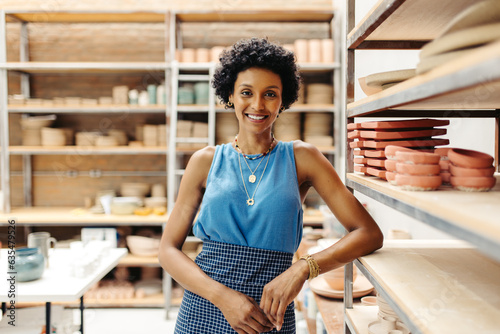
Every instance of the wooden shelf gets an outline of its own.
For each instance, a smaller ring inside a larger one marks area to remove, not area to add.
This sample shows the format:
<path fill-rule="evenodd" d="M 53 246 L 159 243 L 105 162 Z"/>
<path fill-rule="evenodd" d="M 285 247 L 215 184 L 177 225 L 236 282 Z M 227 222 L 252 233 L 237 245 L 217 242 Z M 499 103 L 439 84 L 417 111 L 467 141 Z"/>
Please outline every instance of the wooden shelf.
<path fill-rule="evenodd" d="M 105 73 L 144 72 L 158 72 L 165 71 L 169 65 L 165 62 L 8 62 L 0 65 L 0 67 L 9 70 L 15 70 L 33 74 L 38 73 Z"/>
<path fill-rule="evenodd" d="M 422 241 L 396 240 L 385 244 L 383 248 L 372 254 L 359 259 L 360 269 L 413 333 L 457 333 L 494 332 L 498 330 L 500 323 L 500 286 L 497 281 L 500 276 L 500 264 L 484 256 L 461 241 Z"/>
<path fill-rule="evenodd" d="M 152 267 L 156 267 L 160 266 L 159 261 L 157 256 L 139 256 L 128 253 L 126 256 L 121 259 L 118 265 L 121 266 L 131 266 Z"/>
<path fill-rule="evenodd" d="M 422 75 L 417 76 L 376 94 L 367 97 L 349 104 L 347 108 L 348 117 L 355 117 L 372 115 L 379 111 L 398 108 L 407 109 L 418 109 L 422 110 L 435 109 L 467 110 L 466 114 L 462 113 L 462 117 L 472 114 L 479 109 L 497 109 L 500 104 L 500 94 L 491 93 L 500 90 L 500 41 L 492 44 L 477 48 L 475 52 L 449 62 Z M 421 115 L 426 115 L 424 110 Z M 491 117 L 494 117 L 494 110 Z"/>
<path fill-rule="evenodd" d="M 345 309 L 345 316 L 346 322 L 351 330 L 352 333 L 363 334 L 369 334 L 368 325 L 372 322 L 378 320 L 378 314 L 379 308 L 376 306 L 368 306 L 354 305 L 352 309 Z"/>
<path fill-rule="evenodd" d="M 149 105 L 145 106 L 131 105 L 78 105 L 42 105 L 38 106 L 32 105 L 8 105 L 8 113 L 86 113 L 84 114 L 93 113 L 105 114 L 108 113 L 165 113 L 167 107 L 164 105 Z"/>
<path fill-rule="evenodd" d="M 59 146 L 61 147 L 54 146 L 50 147 L 38 146 L 11 146 L 9 149 L 10 154 L 15 155 L 89 155 L 134 155 L 138 154 L 147 155 L 166 155 L 168 150 L 167 147 L 162 146 L 148 147 L 138 147 L 122 146 L 108 147 L 86 146 Z"/>
<path fill-rule="evenodd" d="M 370 42 L 377 41 L 394 41 L 399 43 L 398 48 L 406 45 L 400 41 L 428 41 L 434 39 L 457 14 L 469 6 L 477 2 L 477 0 L 443 0 L 439 1 L 429 0 L 380 0 L 347 36 L 347 45 L 349 49 L 360 48 L 370 48 L 361 44 L 366 41 Z M 411 49 L 419 44 L 407 44 Z M 381 47 L 381 43 L 377 43 L 377 48 Z"/>
<path fill-rule="evenodd" d="M 76 209 L 72 207 L 25 207 L 21 208 L 13 207 L 10 213 L 4 213 L 0 212 L 0 226 L 7 224 L 8 219 L 16 218 L 16 225 L 39 225 L 43 226 L 66 225 L 84 225 L 88 226 L 95 225 L 135 225 L 162 226 L 167 220 L 167 215 L 160 216 L 152 214 L 147 216 L 129 215 L 115 215 L 93 214 L 84 209 Z"/>
<path fill-rule="evenodd" d="M 346 183 L 350 187 L 412 217 L 454 236 L 472 243 L 481 251 L 496 260 L 500 260 L 500 227 L 499 223 L 500 211 L 500 174 L 496 173 L 497 182 L 494 188 L 488 192 L 466 192 L 455 190 L 448 186 L 442 186 L 438 191 L 405 191 L 396 186 L 391 185 L 386 181 L 376 177 L 371 177 L 351 172 L 347 177 Z"/>
<path fill-rule="evenodd" d="M 250 10 L 240 11 L 180 11 L 174 14 L 178 20 L 184 22 L 330 22 L 333 18 L 333 10 L 317 10 L 304 8 L 303 10 L 292 11 L 288 10 L 284 11 L 280 10 L 264 10 L 254 11 Z"/>
<path fill-rule="evenodd" d="M 140 11 L 130 11 L 118 12 L 114 11 L 110 12 L 104 11 L 91 11 L 87 12 L 83 11 L 49 11 L 7 10 L 6 15 L 8 22 L 21 22 L 44 23 L 135 23 L 165 23 L 165 19 L 166 11 L 150 11 L 146 12 Z"/>

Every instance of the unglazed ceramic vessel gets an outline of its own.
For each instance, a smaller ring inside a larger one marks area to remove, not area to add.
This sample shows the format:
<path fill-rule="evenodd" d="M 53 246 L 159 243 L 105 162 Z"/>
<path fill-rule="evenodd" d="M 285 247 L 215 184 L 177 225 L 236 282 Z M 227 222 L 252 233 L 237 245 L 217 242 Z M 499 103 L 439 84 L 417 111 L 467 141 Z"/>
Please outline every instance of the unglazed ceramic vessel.
<path fill-rule="evenodd" d="M 392 145 L 387 145 L 384 150 L 386 155 L 387 159 L 396 160 L 396 152 L 400 151 L 407 152 L 413 152 L 414 150 L 405 147 Z"/>
<path fill-rule="evenodd" d="M 396 157 L 397 161 L 402 162 L 409 164 L 434 164 L 439 167 L 438 163 L 440 162 L 441 156 L 437 154 L 432 153 L 418 152 L 417 151 L 411 152 L 407 151 L 403 152 L 403 151 L 396 152 Z"/>
<path fill-rule="evenodd" d="M 466 168 L 453 165 L 455 164 L 450 164 L 449 167 L 450 172 L 453 176 L 474 177 L 480 177 L 489 176 L 489 177 L 493 176 L 495 171 L 495 167 L 491 166 L 486 168 Z"/>
<path fill-rule="evenodd" d="M 416 191 L 425 191 L 436 190 L 442 184 L 442 180 L 441 176 L 437 175 L 433 176 L 407 175 L 401 174 L 396 174 L 396 184 L 405 190 Z"/>
<path fill-rule="evenodd" d="M 332 270 L 323 274 L 322 275 L 327 284 L 333 289 L 336 290 L 343 290 L 344 288 L 344 268 L 342 265 L 342 267 Z M 353 283 L 356 279 L 357 275 L 357 268 L 353 266 Z"/>
<path fill-rule="evenodd" d="M 452 186 L 456 189 L 463 191 L 474 192 L 480 192 L 489 191 L 495 185 L 496 181 L 496 177 L 467 177 L 451 176 L 450 182 Z"/>
<path fill-rule="evenodd" d="M 384 162 L 385 169 L 388 171 L 392 172 L 396 172 L 397 164 L 398 163 L 397 160 L 387 159 Z"/>
<path fill-rule="evenodd" d="M 455 148 L 448 151 L 448 156 L 450 161 L 455 165 L 460 167 L 473 168 L 488 168 L 493 165 L 494 158 L 490 155 L 482 152 L 471 150 L 463 149 L 459 149 Z"/>
<path fill-rule="evenodd" d="M 416 175 L 439 175 L 441 170 L 439 164 L 413 164 L 398 162 L 396 165 L 396 169 L 397 173 L 401 174 Z"/>

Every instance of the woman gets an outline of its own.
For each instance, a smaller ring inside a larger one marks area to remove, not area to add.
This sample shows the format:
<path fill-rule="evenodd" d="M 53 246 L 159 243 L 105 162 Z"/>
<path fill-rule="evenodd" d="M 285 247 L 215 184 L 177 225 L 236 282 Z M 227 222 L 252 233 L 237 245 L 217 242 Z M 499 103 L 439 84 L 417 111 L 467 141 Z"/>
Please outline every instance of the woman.
<path fill-rule="evenodd" d="M 234 109 L 239 125 L 239 130 L 234 142 L 214 147 L 207 147 L 195 153 L 189 161 L 181 183 L 177 199 L 162 236 L 159 259 L 162 266 L 185 290 L 176 326 L 176 333 L 257 333 L 268 332 L 295 333 L 293 301 L 307 279 L 336 268 L 381 247 L 383 238 L 379 228 L 366 211 L 342 183 L 331 164 L 315 147 L 301 141 L 279 142 L 272 135 L 272 127 L 281 112 L 297 100 L 300 78 L 293 53 L 263 39 L 254 39 L 237 42 L 232 48 L 221 55 L 221 63 L 214 76 L 213 83 L 216 93 L 228 108 Z M 297 249 L 302 237 L 302 204 L 310 187 L 314 187 L 319 194 L 349 233 L 336 244 L 321 252 L 292 263 L 293 254 Z M 181 249 L 201 204 L 200 212 L 193 228 L 193 233 L 204 241 L 203 250 L 194 262 L 182 253 Z"/>

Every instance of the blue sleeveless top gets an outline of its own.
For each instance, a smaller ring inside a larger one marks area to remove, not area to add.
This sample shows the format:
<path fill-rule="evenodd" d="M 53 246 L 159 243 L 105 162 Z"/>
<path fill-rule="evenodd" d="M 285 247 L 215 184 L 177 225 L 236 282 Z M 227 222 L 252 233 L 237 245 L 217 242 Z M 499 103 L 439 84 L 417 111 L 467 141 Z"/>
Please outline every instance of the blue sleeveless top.
<path fill-rule="evenodd" d="M 249 182 L 250 171 L 242 156 L 229 144 L 217 145 L 207 180 L 207 184 L 199 214 L 193 229 L 194 235 L 203 240 L 210 240 L 263 249 L 294 253 L 297 249 L 302 237 L 303 212 L 296 171 L 293 147 L 293 142 L 278 142 L 277 146 L 267 155 L 262 158 L 247 161 L 256 178 L 255 184 Z M 241 174 L 242 173 L 249 196 L 252 197 L 261 177 L 261 181 L 254 196 L 254 206 L 247 205 L 247 195 L 244 188 Z M 262 176 L 268 158 L 268 165 Z"/>

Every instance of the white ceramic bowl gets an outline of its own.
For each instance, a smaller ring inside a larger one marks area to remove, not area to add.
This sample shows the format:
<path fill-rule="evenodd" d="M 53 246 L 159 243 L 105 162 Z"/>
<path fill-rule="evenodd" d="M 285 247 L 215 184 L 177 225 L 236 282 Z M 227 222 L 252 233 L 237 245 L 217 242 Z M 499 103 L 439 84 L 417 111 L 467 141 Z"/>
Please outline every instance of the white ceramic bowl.
<path fill-rule="evenodd" d="M 133 255 L 144 256 L 157 256 L 160 243 L 160 239 L 158 238 L 147 237 L 132 235 L 126 237 L 127 244 L 130 251 Z"/>

